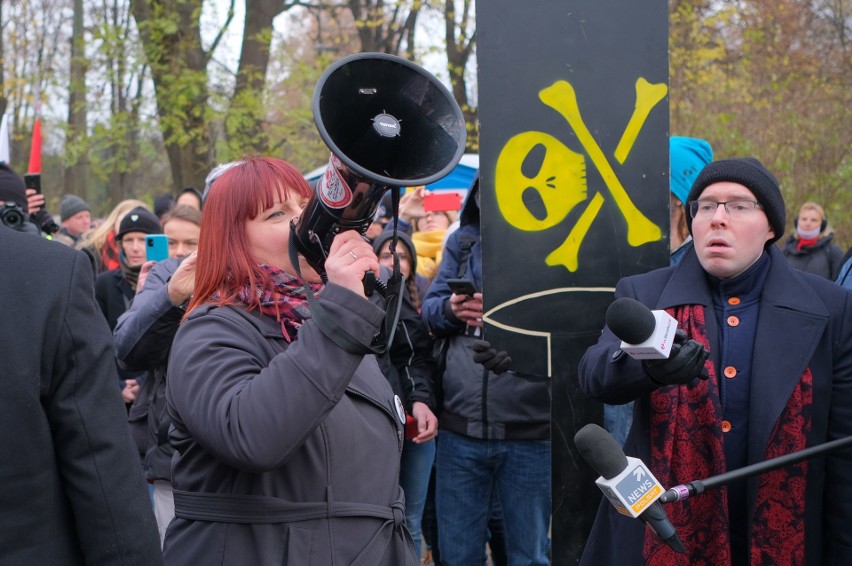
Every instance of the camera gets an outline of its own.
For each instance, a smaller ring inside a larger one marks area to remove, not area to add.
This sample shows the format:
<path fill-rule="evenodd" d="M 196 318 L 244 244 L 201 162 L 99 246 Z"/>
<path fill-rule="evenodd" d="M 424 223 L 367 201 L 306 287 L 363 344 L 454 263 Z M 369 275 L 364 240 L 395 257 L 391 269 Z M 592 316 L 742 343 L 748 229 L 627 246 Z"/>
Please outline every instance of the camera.
<path fill-rule="evenodd" d="M 11 202 L 6 202 L 0 209 L 0 221 L 8 227 L 19 231 L 23 231 L 24 225 L 27 221 L 27 215 L 17 203 Z"/>
<path fill-rule="evenodd" d="M 39 235 L 40 231 L 39 227 L 35 224 L 29 221 L 29 216 L 24 211 L 21 206 L 14 202 L 7 202 L 0 207 L 0 221 L 8 227 L 21 232 Z"/>

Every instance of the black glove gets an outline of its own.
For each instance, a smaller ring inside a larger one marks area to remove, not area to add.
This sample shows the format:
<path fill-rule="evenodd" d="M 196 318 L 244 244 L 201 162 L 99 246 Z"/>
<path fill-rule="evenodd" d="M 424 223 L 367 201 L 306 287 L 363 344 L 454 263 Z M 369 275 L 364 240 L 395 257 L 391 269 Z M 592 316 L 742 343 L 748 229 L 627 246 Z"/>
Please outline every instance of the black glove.
<path fill-rule="evenodd" d="M 501 374 L 508 370 L 512 361 L 508 354 L 504 351 L 497 351 L 491 347 L 489 342 L 482 340 L 475 340 L 472 344 L 472 348 L 475 352 L 473 359 L 477 364 L 481 364 L 488 370 L 496 374 Z"/>
<path fill-rule="evenodd" d="M 709 356 L 709 352 L 695 340 L 687 340 L 684 330 L 677 330 L 670 354 L 667 359 L 655 360 L 643 360 L 643 366 L 654 381 L 663 385 L 682 384 L 688 385 L 698 378 L 708 380 L 709 375 L 705 367 L 705 363 Z"/>

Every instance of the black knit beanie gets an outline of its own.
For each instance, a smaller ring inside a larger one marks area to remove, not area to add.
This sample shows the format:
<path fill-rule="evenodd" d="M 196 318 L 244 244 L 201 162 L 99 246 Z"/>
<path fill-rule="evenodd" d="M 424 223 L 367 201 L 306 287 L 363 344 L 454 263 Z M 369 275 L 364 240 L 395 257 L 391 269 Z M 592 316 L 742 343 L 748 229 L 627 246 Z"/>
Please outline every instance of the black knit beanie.
<path fill-rule="evenodd" d="M 0 200 L 7 202 L 13 202 L 17 204 L 22 208 L 24 212 L 28 212 L 28 203 L 26 195 L 26 188 L 24 180 L 12 169 L 4 163 L 0 163 Z"/>
<path fill-rule="evenodd" d="M 162 229 L 158 219 L 153 213 L 142 207 L 136 207 L 127 213 L 121 220 L 119 226 L 119 230 L 116 236 L 116 240 L 121 240 L 125 234 L 132 232 L 141 232 L 145 234 L 162 234 Z"/>
<path fill-rule="evenodd" d="M 786 225 L 786 213 L 785 206 L 778 181 L 756 158 L 747 157 L 721 160 L 712 162 L 703 169 L 695 180 L 689 193 L 687 202 L 698 200 L 704 189 L 709 185 L 720 182 L 731 182 L 741 184 L 750 190 L 761 205 L 767 217 L 770 227 L 774 233 L 774 237 L 765 243 L 767 247 L 776 241 L 783 235 Z M 692 216 L 687 213 L 686 218 L 690 234 L 692 234 Z"/>

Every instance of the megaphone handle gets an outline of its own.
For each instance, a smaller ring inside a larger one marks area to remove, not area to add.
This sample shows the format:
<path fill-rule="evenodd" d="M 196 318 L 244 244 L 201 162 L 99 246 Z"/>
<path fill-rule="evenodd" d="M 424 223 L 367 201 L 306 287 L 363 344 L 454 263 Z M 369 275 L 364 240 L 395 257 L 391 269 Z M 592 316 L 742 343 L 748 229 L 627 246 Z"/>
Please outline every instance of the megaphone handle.
<path fill-rule="evenodd" d="M 375 291 L 376 287 L 377 280 L 374 272 L 369 271 L 365 273 L 363 281 L 365 294 L 367 297 L 371 297 Z"/>

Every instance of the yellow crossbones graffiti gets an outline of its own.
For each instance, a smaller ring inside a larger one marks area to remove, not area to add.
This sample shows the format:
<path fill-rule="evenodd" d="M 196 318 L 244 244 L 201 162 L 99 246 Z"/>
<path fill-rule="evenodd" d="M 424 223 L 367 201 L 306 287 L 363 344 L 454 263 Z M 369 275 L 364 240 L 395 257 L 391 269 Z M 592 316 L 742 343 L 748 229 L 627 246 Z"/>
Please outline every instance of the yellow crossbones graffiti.
<path fill-rule="evenodd" d="M 498 206 L 507 222 L 522 230 L 529 231 L 545 230 L 558 224 L 579 204 L 587 199 L 584 157 L 568 148 L 558 139 L 543 132 L 529 131 L 514 135 L 506 144 L 499 155 L 496 168 L 495 184 Z M 627 223 L 627 242 L 633 247 L 661 239 L 662 235 L 660 227 L 653 223 L 634 205 L 604 154 L 584 122 L 580 112 L 575 91 L 570 83 L 560 80 L 539 92 L 539 96 L 543 103 L 560 113 L 572 128 L 588 156 L 602 177 L 610 195 Z M 651 111 L 667 94 L 666 84 L 652 84 L 640 77 L 635 83 L 636 99 L 634 111 L 613 154 L 621 165 L 626 159 Z M 596 193 L 561 245 L 546 257 L 546 265 L 562 265 L 572 272 L 578 270 L 578 255 L 581 244 L 604 203 L 604 198 L 600 193 Z M 532 178 L 523 172 L 522 164 L 532 151 L 540 146 L 544 148 L 545 154 L 539 171 Z M 524 200 L 524 193 L 529 189 L 536 190 L 547 214 L 532 214 Z"/>

